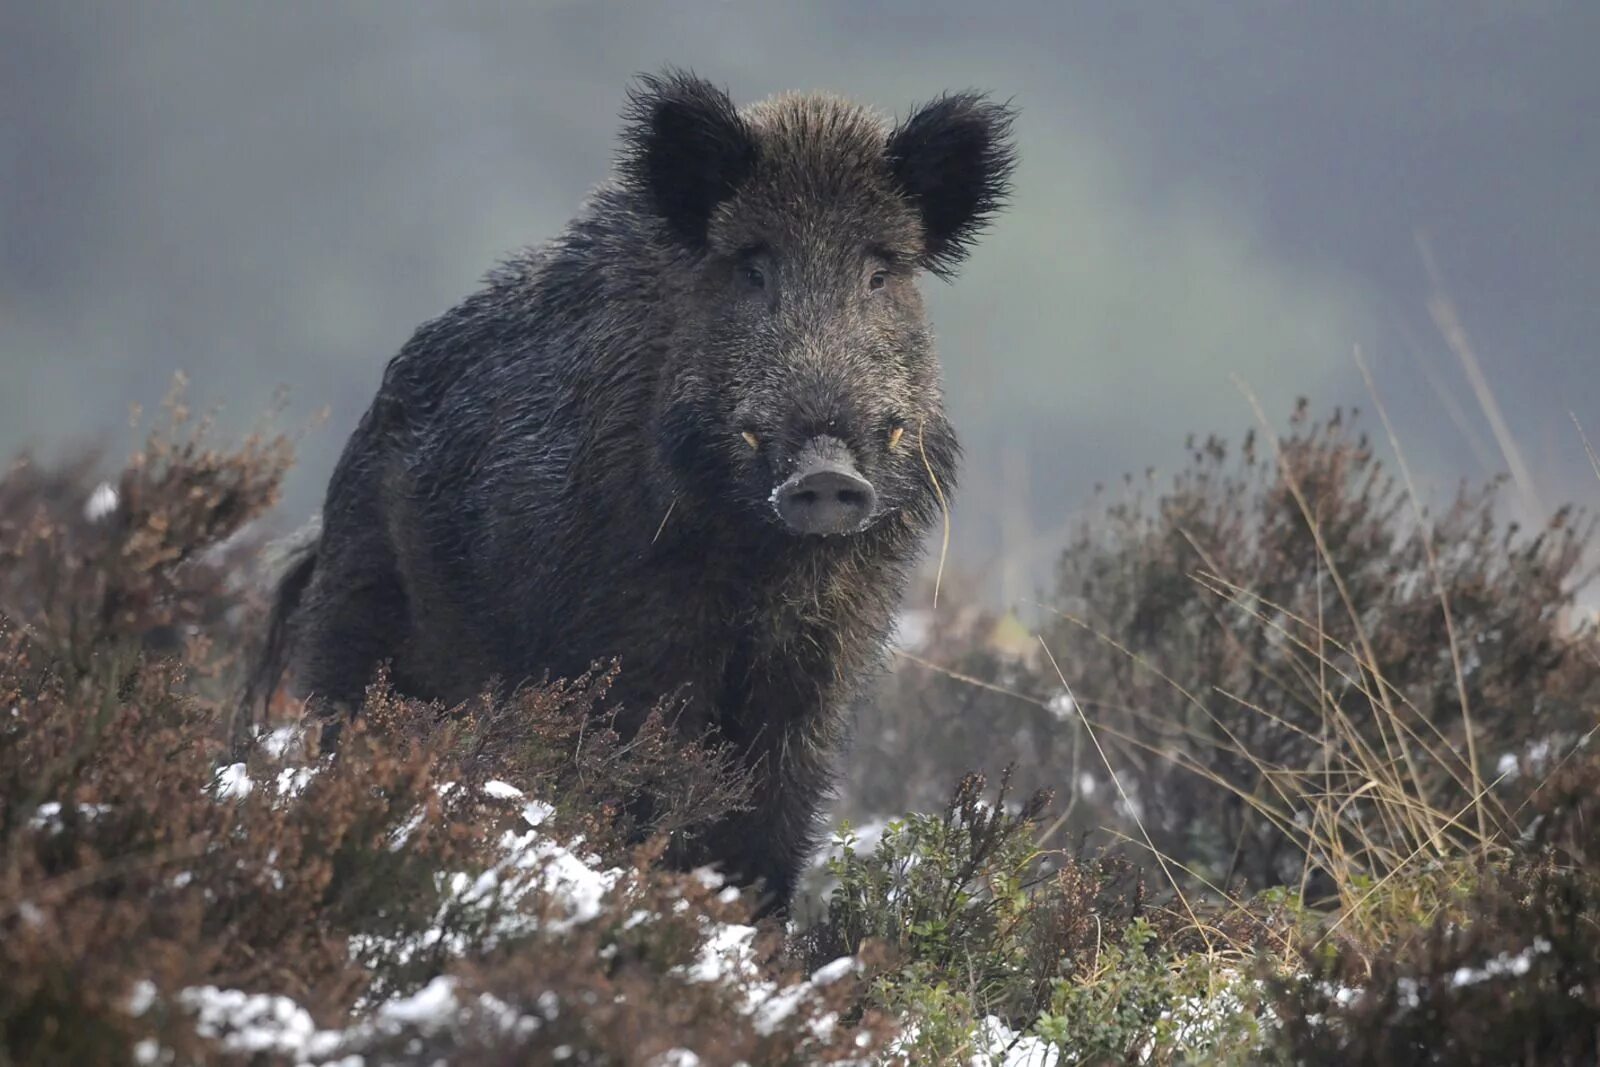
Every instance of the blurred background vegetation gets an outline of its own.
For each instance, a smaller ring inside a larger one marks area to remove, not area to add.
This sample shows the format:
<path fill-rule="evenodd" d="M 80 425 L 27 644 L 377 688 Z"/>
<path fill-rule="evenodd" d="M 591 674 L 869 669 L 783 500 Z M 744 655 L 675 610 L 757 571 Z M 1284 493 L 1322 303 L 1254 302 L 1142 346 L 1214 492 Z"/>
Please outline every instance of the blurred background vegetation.
<path fill-rule="evenodd" d="M 1327 408 L 1365 395 L 1350 354 L 1360 344 L 1376 371 L 1426 493 L 1447 498 L 1456 478 L 1505 469 L 1506 459 L 1428 302 L 1448 291 L 1515 442 L 1527 485 L 1508 501 L 1530 513 L 1587 490 L 1587 469 L 1564 414 L 1600 396 L 1593 280 L 1600 268 L 1600 139 L 1591 134 L 1600 88 L 1592 59 L 1600 8 L 1573 0 L 1515 4 L 1429 0 L 1404 5 L 916 3 L 546 2 L 519 4 L 190 5 L 84 2 L 4 5 L 0 13 L 0 454 L 101 433 L 123 454 L 128 403 L 155 406 L 174 368 L 191 374 L 191 400 L 248 420 L 284 385 L 292 413 L 331 412 L 301 443 L 281 522 L 291 526 L 317 503 L 335 454 L 371 396 L 383 364 L 417 324 L 460 299 L 499 255 L 554 234 L 608 170 L 626 78 L 669 62 L 694 67 L 745 101 L 792 88 L 829 88 L 895 113 L 950 87 L 978 86 L 1017 101 L 1022 161 L 1014 204 L 955 285 L 929 284 L 956 423 L 969 449 L 950 553 L 987 601 L 1017 602 L 1048 581 L 1064 525 L 1088 503 L 1094 485 L 1152 465 L 1170 472 L 1187 433 L 1225 430 L 1249 422 L 1230 373 L 1248 380 L 1276 420 L 1302 392 Z"/>

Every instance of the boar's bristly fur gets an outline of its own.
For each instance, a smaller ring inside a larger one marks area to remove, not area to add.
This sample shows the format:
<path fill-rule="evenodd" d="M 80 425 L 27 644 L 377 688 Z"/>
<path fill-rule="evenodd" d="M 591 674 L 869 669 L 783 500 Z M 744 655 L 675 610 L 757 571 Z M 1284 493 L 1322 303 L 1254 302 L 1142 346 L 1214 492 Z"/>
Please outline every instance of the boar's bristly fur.
<path fill-rule="evenodd" d="M 642 77 L 629 96 L 617 171 L 559 237 L 500 266 L 473 297 L 419 329 L 387 367 L 378 394 L 345 448 L 327 490 L 320 540 L 284 586 L 275 618 L 292 634 L 284 666 L 292 687 L 337 722 L 385 664 L 401 693 L 449 702 L 618 659 L 622 675 L 611 695 L 628 723 L 668 696 L 680 703 L 682 728 L 731 742 L 754 782 L 753 808 L 709 833 L 684 862 L 715 862 L 783 908 L 808 849 L 848 702 L 879 664 L 905 579 L 953 481 L 958 448 L 942 409 L 939 371 L 916 283 L 921 272 L 950 273 L 1004 199 L 1013 164 L 1010 109 L 970 93 L 942 97 L 892 128 L 869 111 L 827 95 L 785 95 L 739 110 L 721 90 L 687 73 Z"/>

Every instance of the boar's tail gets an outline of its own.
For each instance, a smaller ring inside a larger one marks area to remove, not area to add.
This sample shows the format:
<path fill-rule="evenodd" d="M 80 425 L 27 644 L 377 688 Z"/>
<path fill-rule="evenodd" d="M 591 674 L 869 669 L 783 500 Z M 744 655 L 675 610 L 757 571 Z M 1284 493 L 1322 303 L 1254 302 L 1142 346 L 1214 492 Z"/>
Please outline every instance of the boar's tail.
<path fill-rule="evenodd" d="M 270 707 L 286 672 L 293 639 L 293 622 L 306 590 L 315 572 L 321 527 L 319 514 L 298 531 L 267 547 L 264 553 L 267 571 L 278 575 L 264 640 L 259 655 L 250 672 L 235 719 L 232 740 L 236 756 L 240 756 L 259 712 L 264 714 Z"/>

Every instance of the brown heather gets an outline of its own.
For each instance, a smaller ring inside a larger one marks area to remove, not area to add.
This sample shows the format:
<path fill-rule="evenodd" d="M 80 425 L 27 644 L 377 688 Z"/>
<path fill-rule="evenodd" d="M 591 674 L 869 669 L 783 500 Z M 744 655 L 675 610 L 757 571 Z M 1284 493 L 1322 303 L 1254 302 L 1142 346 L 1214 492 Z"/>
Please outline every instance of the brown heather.
<path fill-rule="evenodd" d="M 626 740 L 590 714 L 613 675 L 608 671 L 525 691 L 507 704 L 446 710 L 403 702 L 375 683 L 360 724 L 346 734 L 337 759 L 320 758 L 304 736 L 275 754 L 232 716 L 243 656 L 261 615 L 249 595 L 249 522 L 270 507 L 289 456 L 285 440 L 259 437 L 230 452 L 204 446 L 205 426 L 188 433 L 179 408 L 174 434 L 155 434 L 119 477 L 117 509 L 96 522 L 85 516 L 92 460 L 51 472 L 22 461 L 0 483 L 0 1014 L 0 1065 L 129 1063 L 138 1041 L 158 1041 L 167 1062 L 278 1062 L 201 1035 L 179 992 L 204 986 L 288 996 L 311 1013 L 318 1028 L 346 1028 L 368 1004 L 454 974 L 465 1009 L 448 1033 L 408 1026 L 370 1036 L 361 1050 L 383 1062 L 431 1062 L 443 1041 L 461 1062 L 547 1062 L 564 1045 L 581 1061 L 639 1065 L 676 1046 L 696 1047 L 707 1062 L 820 1063 L 874 1047 L 883 1025 L 870 1014 L 818 1038 L 810 1023 L 848 1005 L 853 979 L 813 991 L 782 1024 L 758 1032 L 736 984 L 687 982 L 673 972 L 698 958 L 711 922 L 748 922 L 746 902 L 657 867 L 659 854 L 742 801 L 743 788 L 720 753 L 674 742 L 664 709 Z M 557 805 L 545 829 L 558 840 L 577 834 L 625 871 L 599 916 L 558 937 L 539 929 L 560 902 L 537 891 L 513 903 L 468 908 L 448 892 L 441 871 L 484 872 L 500 861 L 499 837 L 519 825 L 515 808 L 478 788 L 494 777 L 522 781 Z M 538 1015 L 552 995 L 563 1009 L 534 1033 L 512 1033 L 481 1017 L 476 992 L 492 992 L 511 1010 Z M 253 787 L 244 796 L 218 797 L 214 777 L 242 736 Z M 797 979 L 770 930 L 756 955 L 760 980 Z M 518 933 L 491 933 L 499 911 L 514 908 L 529 921 Z M 275 782 L 309 767 L 291 804 Z"/>
<path fill-rule="evenodd" d="M 841 803 L 851 816 L 899 815 L 875 846 L 838 849 L 800 930 L 760 923 L 747 969 L 718 982 L 688 980 L 715 932 L 751 922 L 752 903 L 668 862 L 749 796 L 729 753 L 678 740 L 670 701 L 621 730 L 614 665 L 450 708 L 399 699 L 379 676 L 334 759 L 289 727 L 297 709 L 278 703 L 268 724 L 240 720 L 236 693 L 263 618 L 255 521 L 273 504 L 290 447 L 269 434 L 220 450 L 174 406 L 173 428 L 153 435 L 115 481 L 117 507 L 92 520 L 93 458 L 51 469 L 20 461 L 0 479 L 0 1065 L 132 1063 L 137 1048 L 167 1063 L 279 1063 L 293 1058 L 201 1025 L 183 992 L 205 987 L 287 996 L 371 1063 L 592 1063 L 665 1067 L 671 1049 L 693 1050 L 701 1064 L 964 1063 L 1026 1040 L 1055 1042 L 1070 1063 L 1593 1063 L 1600 1047 L 1600 884 L 1595 873 L 1600 765 L 1589 742 L 1600 700 L 1600 646 L 1570 615 L 1593 525 L 1572 512 L 1527 535 L 1496 519 L 1494 485 L 1464 489 L 1417 535 L 1415 512 L 1348 417 L 1296 420 L 1282 442 L 1201 445 L 1169 489 L 1133 485 L 1067 544 L 1042 639 L 1016 640 L 949 582 L 928 642 L 910 651 L 858 724 Z M 615 884 L 580 923 L 538 877 L 470 902 L 450 885 L 496 869 L 529 801 L 549 806 L 538 832 L 616 871 Z M 449 976 L 459 1008 L 446 1020 L 373 1023 L 375 1005 L 424 990 Z M 749 1006 L 776 988 L 796 989 L 794 1011 L 765 1025 Z M 809 972 L 851 954 L 862 971 L 827 985 L 799 985 Z M 218 770 L 238 760 L 254 787 L 219 796 Z M 1221 1005 L 1205 1033 L 1177 1022 L 1194 1004 Z M 492 781 L 515 783 L 527 798 L 497 797 Z M 1011 800 L 1041 785 L 1065 798 Z M 1058 699 L 1069 682 L 1083 716 Z"/>

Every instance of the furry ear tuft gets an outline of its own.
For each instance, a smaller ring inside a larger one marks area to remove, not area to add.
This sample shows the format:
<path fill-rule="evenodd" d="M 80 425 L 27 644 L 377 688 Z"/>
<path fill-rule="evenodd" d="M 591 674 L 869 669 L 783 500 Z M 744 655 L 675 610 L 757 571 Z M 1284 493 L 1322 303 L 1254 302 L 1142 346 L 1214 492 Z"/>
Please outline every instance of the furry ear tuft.
<path fill-rule="evenodd" d="M 669 224 L 674 234 L 693 248 L 703 247 L 712 211 L 749 177 L 758 157 L 757 141 L 725 92 L 688 71 L 670 69 L 658 75 L 640 75 L 629 92 L 624 117 L 622 174 L 649 194 L 654 210 Z"/>
<path fill-rule="evenodd" d="M 885 151 L 896 182 L 921 211 L 925 235 L 923 266 L 941 277 L 950 277 L 995 214 L 1005 206 L 1017 160 L 1010 132 L 1016 113 L 1009 104 L 996 104 L 977 92 L 944 95 L 918 109 L 891 133 Z"/>

